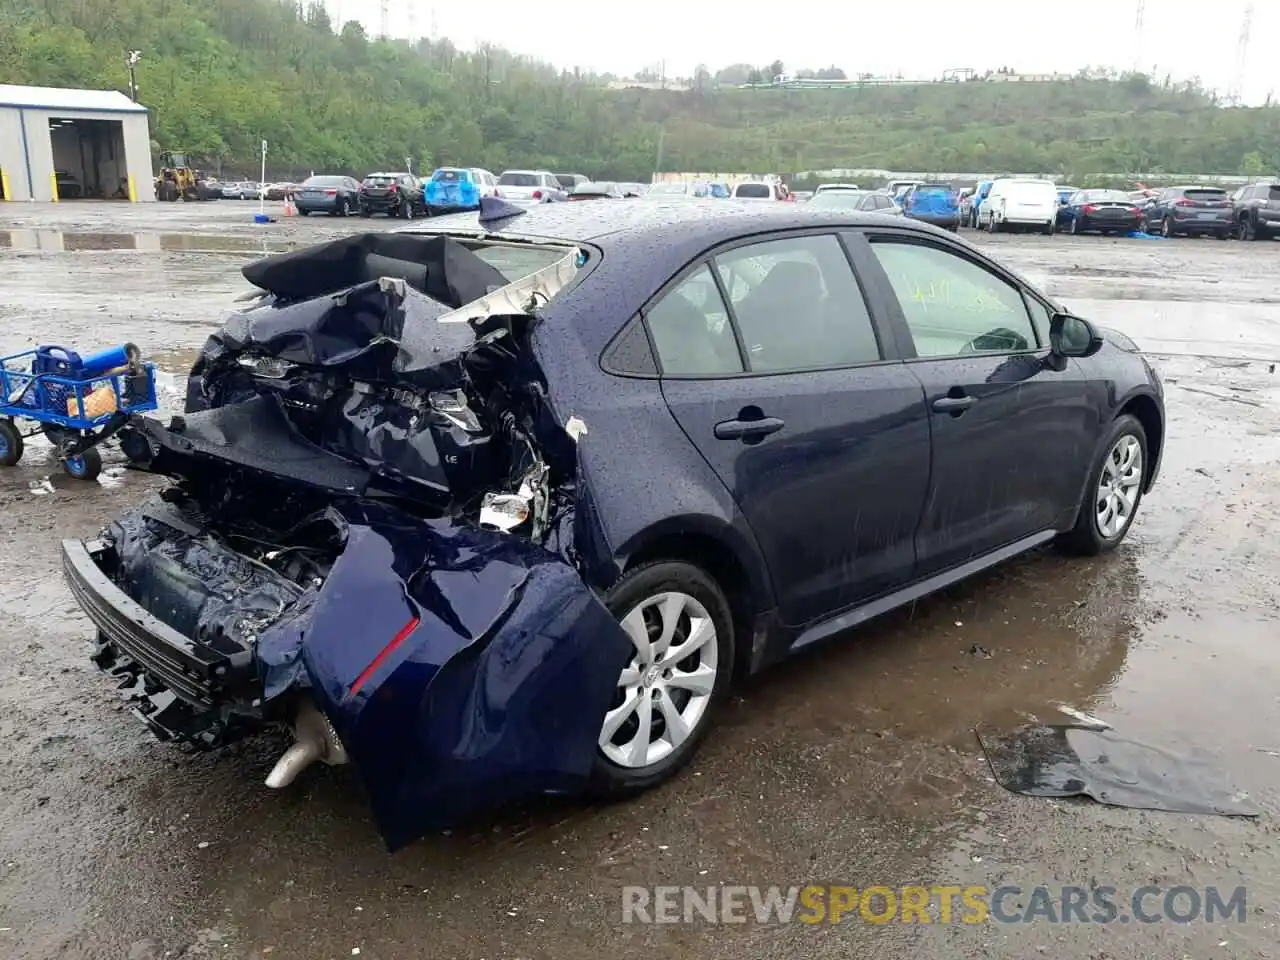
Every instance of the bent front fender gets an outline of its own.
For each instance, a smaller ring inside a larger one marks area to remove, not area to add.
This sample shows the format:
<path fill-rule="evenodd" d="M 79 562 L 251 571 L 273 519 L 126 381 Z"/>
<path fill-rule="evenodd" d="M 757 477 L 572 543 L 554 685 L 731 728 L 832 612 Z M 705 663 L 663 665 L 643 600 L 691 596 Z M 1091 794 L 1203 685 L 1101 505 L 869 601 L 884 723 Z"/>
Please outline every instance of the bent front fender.
<path fill-rule="evenodd" d="M 350 526 L 347 545 L 313 605 L 307 626 L 296 635 L 296 658 L 279 637 L 259 651 L 269 690 L 297 679 L 304 668 L 321 707 L 333 723 L 367 787 L 378 826 L 391 850 L 484 809 L 537 793 L 582 790 L 594 761 L 600 727 L 633 646 L 610 613 L 565 560 L 520 538 L 439 521 L 420 520 L 379 504 L 365 504 L 340 508 Z"/>

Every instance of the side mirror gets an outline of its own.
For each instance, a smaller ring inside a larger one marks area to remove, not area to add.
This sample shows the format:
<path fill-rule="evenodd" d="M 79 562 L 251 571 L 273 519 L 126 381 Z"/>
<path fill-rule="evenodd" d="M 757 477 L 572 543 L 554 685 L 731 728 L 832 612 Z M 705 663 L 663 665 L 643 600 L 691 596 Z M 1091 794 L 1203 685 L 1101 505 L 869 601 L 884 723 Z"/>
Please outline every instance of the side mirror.
<path fill-rule="evenodd" d="M 1103 345 L 1103 337 L 1090 322 L 1082 318 L 1066 313 L 1057 313 L 1050 320 L 1050 344 L 1051 354 L 1060 357 L 1086 357 L 1097 353 Z"/>

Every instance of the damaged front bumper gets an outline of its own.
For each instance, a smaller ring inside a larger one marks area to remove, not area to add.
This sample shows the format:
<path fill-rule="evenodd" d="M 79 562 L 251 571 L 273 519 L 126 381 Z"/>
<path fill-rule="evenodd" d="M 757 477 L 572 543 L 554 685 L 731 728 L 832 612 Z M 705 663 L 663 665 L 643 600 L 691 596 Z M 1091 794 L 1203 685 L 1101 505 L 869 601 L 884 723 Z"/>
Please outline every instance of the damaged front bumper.
<path fill-rule="evenodd" d="M 63 565 L 73 593 L 98 630 L 98 664 L 116 676 L 139 716 L 160 736 L 211 748 L 273 724 L 293 724 L 303 744 L 290 761 L 326 759 L 311 711 L 316 707 L 334 736 L 328 750 L 355 764 L 368 789 L 378 826 L 392 849 L 482 809 L 536 793 L 581 791 L 594 761 L 600 725 L 632 645 L 605 607 L 566 561 L 527 541 L 446 521 L 422 520 L 383 504 L 355 501 L 334 509 L 346 527 L 344 547 L 323 583 L 303 591 L 267 625 L 258 601 L 244 615 L 256 624 L 250 649 L 235 652 L 224 634 L 218 644 L 189 637 L 150 612 L 134 598 L 154 586 L 119 579 L 135 558 L 120 555 L 121 541 L 63 541 Z M 173 527 L 173 542 L 199 541 L 206 533 Z M 234 601 L 216 612 L 225 624 L 239 616 Z M 165 514 L 154 507 L 145 522 L 154 530 Z M 205 569 L 187 571 L 193 576 L 220 575 Z"/>

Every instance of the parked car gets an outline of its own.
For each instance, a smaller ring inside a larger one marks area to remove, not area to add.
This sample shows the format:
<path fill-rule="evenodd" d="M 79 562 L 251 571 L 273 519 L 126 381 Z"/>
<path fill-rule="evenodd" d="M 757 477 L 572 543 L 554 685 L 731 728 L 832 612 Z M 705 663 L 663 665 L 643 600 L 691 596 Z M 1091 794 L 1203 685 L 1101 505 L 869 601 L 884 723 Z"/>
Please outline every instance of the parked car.
<path fill-rule="evenodd" d="M 847 210 L 878 213 L 899 216 L 903 216 L 903 211 L 885 194 L 873 191 L 839 189 L 816 193 L 805 205 L 808 210 Z"/>
<path fill-rule="evenodd" d="M 240 200 L 259 199 L 261 194 L 261 185 L 253 181 L 233 181 L 222 185 L 222 195 L 224 199 L 235 199 Z"/>
<path fill-rule="evenodd" d="M 1078 191 L 1068 200 L 1062 214 L 1066 227 L 1073 235 L 1093 231 L 1097 231 L 1104 234 L 1132 232 L 1141 228 L 1142 208 L 1129 197 L 1128 192 L 1112 189 L 1092 189 Z"/>
<path fill-rule="evenodd" d="M 651 185 L 645 195 L 646 199 L 660 200 L 677 198 L 690 199 L 704 199 L 710 197 L 710 189 L 708 184 L 704 183 L 674 182 L 664 182 Z"/>
<path fill-rule="evenodd" d="M 1233 200 L 1233 214 L 1237 227 L 1237 236 L 1242 240 L 1270 239 L 1280 233 L 1280 182 L 1268 181 L 1248 185 L 1241 189 Z"/>
<path fill-rule="evenodd" d="M 781 201 L 785 198 L 783 186 L 775 182 L 759 181 L 743 181 L 734 186 L 731 199 L 754 201 Z"/>
<path fill-rule="evenodd" d="M 960 223 L 959 198 L 953 186 L 947 183 L 923 183 L 908 188 L 903 198 L 902 211 L 906 217 L 928 223 L 953 232 L 958 231 Z"/>
<path fill-rule="evenodd" d="M 825 183 L 817 186 L 814 192 L 815 196 L 826 192 L 835 191 L 852 191 L 859 192 L 863 190 L 859 185 L 852 183 Z"/>
<path fill-rule="evenodd" d="M 554 175 L 561 188 L 568 194 L 572 194 L 573 190 L 579 186 L 592 181 L 586 175 L 567 173 L 558 173 Z"/>
<path fill-rule="evenodd" d="M 568 200 L 573 201 L 579 201 L 603 199 L 624 199 L 624 194 L 618 183 L 607 182 L 585 182 L 577 185 L 570 194 Z"/>
<path fill-rule="evenodd" d="M 890 180 L 886 186 L 885 190 L 896 202 L 900 203 L 905 191 L 912 186 L 922 183 L 924 181 L 914 180 Z"/>
<path fill-rule="evenodd" d="M 299 184 L 291 182 L 280 182 L 267 185 L 264 191 L 264 196 L 266 200 L 279 201 L 293 197 L 298 192 Z"/>
<path fill-rule="evenodd" d="M 428 215 L 435 215 L 479 209 L 481 198 L 497 196 L 497 178 L 489 171 L 479 168 L 465 168 L 443 167 L 434 171 L 424 188 L 425 208 Z"/>
<path fill-rule="evenodd" d="M 303 216 L 313 213 L 325 213 L 336 216 L 350 216 L 359 209 L 360 183 L 351 177 L 340 175 L 318 175 L 307 178 L 300 186 L 294 198 L 298 213 Z"/>
<path fill-rule="evenodd" d="M 713 199 L 729 199 L 732 195 L 732 190 L 729 184 L 724 182 L 712 181 L 703 185 L 706 195 Z"/>
<path fill-rule="evenodd" d="M 992 232 L 1017 228 L 1037 228 L 1047 234 L 1055 233 L 1058 208 L 1056 184 L 1049 180 L 1026 178 L 1003 178 L 995 180 L 979 211 L 979 229 L 984 227 Z"/>
<path fill-rule="evenodd" d="M 522 205 L 558 202 L 567 200 L 567 194 L 555 176 L 547 171 L 531 170 L 507 170 L 499 176 L 497 184 L 497 195 L 503 200 Z"/>
<path fill-rule="evenodd" d="M 359 186 L 358 199 L 358 209 L 361 216 L 368 217 L 381 213 L 391 217 L 410 219 L 419 214 L 426 214 L 426 200 L 421 182 L 409 172 L 375 172 L 366 176 Z"/>
<path fill-rule="evenodd" d="M 535 792 L 630 796 L 674 776 L 710 734 L 735 673 L 748 674 L 1051 540 L 1074 552 L 1098 555 L 1121 544 L 1158 474 L 1166 426 L 1161 381 L 1131 340 L 1073 315 L 979 249 L 915 223 L 772 204 L 643 204 L 628 209 L 581 203 L 532 208 L 484 229 L 442 217 L 400 232 L 349 237 L 245 265 L 244 277 L 267 294 L 210 338 L 191 372 L 184 417 L 130 421 L 152 444 L 151 472 L 173 478 L 157 499 L 121 514 L 99 538 L 61 542 L 66 580 L 101 639 L 93 658 L 156 733 L 206 747 L 289 726 L 298 740 L 276 763 L 267 784 L 282 788 L 313 761 L 356 765 L 389 847 Z"/>
<path fill-rule="evenodd" d="M 814 197 L 815 193 L 814 191 L 804 190 L 792 192 L 797 202 L 802 203 L 807 203 Z"/>
<path fill-rule="evenodd" d="M 978 229 L 978 221 L 979 209 L 989 194 L 993 181 L 983 181 L 977 184 L 973 194 L 961 199 L 960 210 L 962 223 L 974 229 Z"/>
<path fill-rule="evenodd" d="M 1226 191 L 1220 188 L 1205 186 L 1179 186 L 1164 189 L 1143 209 L 1144 229 L 1148 232 L 1157 232 L 1166 237 L 1181 235 L 1213 235 L 1222 240 L 1228 239 L 1238 231 L 1232 203 Z"/>
<path fill-rule="evenodd" d="M 1071 198 L 1078 192 L 1080 188 L 1067 185 L 1058 185 L 1058 215 L 1056 223 L 1059 228 L 1065 227 L 1066 223 L 1064 212 L 1066 205 Z"/>

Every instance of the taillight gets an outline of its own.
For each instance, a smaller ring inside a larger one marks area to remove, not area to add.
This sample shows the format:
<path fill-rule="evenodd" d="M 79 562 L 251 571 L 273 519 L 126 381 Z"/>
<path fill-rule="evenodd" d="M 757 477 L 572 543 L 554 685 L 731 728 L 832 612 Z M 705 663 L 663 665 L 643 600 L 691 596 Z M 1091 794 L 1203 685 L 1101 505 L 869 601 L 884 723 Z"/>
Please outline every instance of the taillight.
<path fill-rule="evenodd" d="M 535 190 L 532 195 L 532 198 L 539 201 L 542 197 L 542 192 L 539 190 Z"/>
<path fill-rule="evenodd" d="M 397 185 L 392 184 L 388 186 L 388 192 L 394 193 L 397 192 Z"/>
<path fill-rule="evenodd" d="M 1183 207 L 1196 205 L 1194 201 L 1182 198 L 1175 201 L 1174 205 Z"/>
<path fill-rule="evenodd" d="M 326 189 L 325 192 L 326 196 L 337 196 L 337 189 Z"/>
<path fill-rule="evenodd" d="M 1097 208 L 1095 204 L 1086 204 L 1081 208 L 1082 212 L 1087 214 L 1096 212 Z"/>

